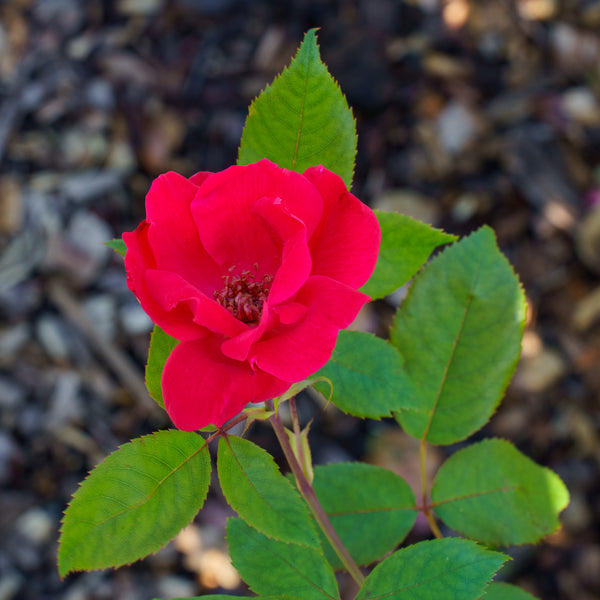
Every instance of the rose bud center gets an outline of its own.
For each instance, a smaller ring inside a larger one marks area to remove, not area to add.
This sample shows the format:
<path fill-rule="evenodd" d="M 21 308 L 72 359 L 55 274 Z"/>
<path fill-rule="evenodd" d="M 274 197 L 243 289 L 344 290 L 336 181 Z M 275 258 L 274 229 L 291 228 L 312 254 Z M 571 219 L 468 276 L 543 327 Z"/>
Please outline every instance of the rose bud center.
<path fill-rule="evenodd" d="M 235 267 L 231 267 L 228 275 L 223 275 L 224 287 L 220 290 L 214 290 L 214 297 L 217 302 L 228 310 L 238 319 L 245 323 L 257 324 L 260 320 L 264 302 L 267 298 L 273 279 L 271 275 L 266 274 L 259 281 L 249 270 L 245 270 L 238 274 L 233 274 Z"/>

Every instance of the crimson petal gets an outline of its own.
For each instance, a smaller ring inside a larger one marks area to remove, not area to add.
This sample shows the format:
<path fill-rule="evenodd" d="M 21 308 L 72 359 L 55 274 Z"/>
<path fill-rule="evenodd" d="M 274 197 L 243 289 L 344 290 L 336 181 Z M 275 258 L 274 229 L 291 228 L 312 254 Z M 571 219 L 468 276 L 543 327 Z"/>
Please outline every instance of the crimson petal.
<path fill-rule="evenodd" d="M 193 286 L 176 273 L 156 270 L 146 270 L 145 275 L 147 288 L 155 301 L 169 316 L 164 325 L 157 322 L 168 333 L 170 316 L 173 310 L 186 310 L 190 324 L 194 323 L 199 326 L 197 329 L 204 328 L 213 332 L 229 336 L 238 335 L 247 329 L 246 325 L 237 319 L 226 309 L 213 299 L 208 297 Z M 193 339 L 191 336 L 178 339 Z M 205 330 L 201 329 L 200 333 L 204 336 Z"/>
<path fill-rule="evenodd" d="M 306 239 L 306 225 L 295 216 L 291 214 L 280 198 L 275 199 L 264 197 L 255 202 L 252 207 L 252 211 L 264 219 L 283 242 L 281 257 L 281 264 L 275 274 L 271 287 L 268 299 L 270 304 L 275 305 L 280 303 L 294 295 L 306 281 L 311 272 L 312 262 Z"/>
<path fill-rule="evenodd" d="M 292 382 L 304 379 L 322 367 L 329 359 L 336 343 L 338 331 L 346 327 L 353 321 L 361 307 L 370 300 L 368 296 L 334 280 L 321 276 L 311 276 L 296 297 L 296 302 L 307 306 L 307 312 L 303 320 L 291 326 L 282 325 L 270 331 L 252 347 L 249 358 L 251 364 L 284 380 Z"/>
<path fill-rule="evenodd" d="M 308 168 L 303 174 L 318 189 L 325 201 L 323 216 L 316 232 L 309 241 L 309 245 L 313 262 L 312 275 L 325 275 L 355 288 L 362 286 L 370 277 L 377 261 L 381 236 L 379 224 L 372 210 L 354 196 L 348 192 L 342 179 L 322 166 Z"/>
<path fill-rule="evenodd" d="M 127 274 L 127 283 L 138 299 L 141 305 L 152 321 L 164 329 L 167 333 L 180 340 L 199 338 L 205 335 L 205 330 L 195 323 L 191 321 L 189 309 L 183 305 L 168 310 L 156 300 L 148 286 L 146 275 L 149 269 L 155 269 L 156 265 L 153 254 L 148 244 L 147 231 L 150 226 L 149 222 L 143 221 L 134 232 L 127 232 L 123 234 L 123 239 L 127 247 L 127 252 L 125 258 L 125 266 Z"/>
<path fill-rule="evenodd" d="M 219 349 L 221 341 L 220 336 L 210 336 L 205 339 L 183 342 L 177 345 L 167 360 L 162 377 L 162 385 L 165 407 L 176 428 L 191 431 L 210 425 L 220 426 L 235 416 L 250 402 L 262 402 L 280 395 L 287 390 L 290 384 L 260 370 L 252 370 L 247 362 L 234 361 L 222 355 Z"/>
<path fill-rule="evenodd" d="M 224 341 L 221 346 L 221 350 L 225 356 L 238 361 L 245 361 L 252 346 L 272 324 L 273 320 L 272 311 L 267 303 L 265 303 L 259 324 L 254 327 L 249 327 L 244 331 L 238 335 L 230 338 Z"/>
<path fill-rule="evenodd" d="M 189 178 L 189 181 L 199 187 L 200 187 L 207 177 L 213 174 L 212 172 L 203 171 L 199 171 L 193 175 Z"/>
<path fill-rule="evenodd" d="M 156 261 L 156 267 L 163 270 L 174 271 L 181 275 L 188 281 L 206 293 L 210 293 L 221 284 L 221 271 L 202 246 L 190 208 L 199 187 L 189 180 L 175 172 L 169 172 L 158 177 L 153 183 L 146 197 L 146 205 L 147 221 L 151 224 L 147 232 L 149 245 Z M 195 176 L 197 181 L 204 181 L 210 174 L 202 173 Z"/>
<path fill-rule="evenodd" d="M 308 237 L 315 231 L 323 210 L 323 201 L 315 187 L 300 174 L 280 168 L 266 159 L 255 164 L 244 166 L 233 166 L 206 179 L 200 188 L 192 205 L 192 212 L 204 247 L 214 260 L 225 270 L 234 265 L 247 269 L 258 263 L 260 275 L 271 274 L 279 267 L 282 248 L 280 240 L 272 238 L 272 233 L 263 220 L 253 213 L 251 207 L 258 200 L 264 197 L 281 199 L 284 207 L 306 225 Z M 224 205 L 223 198 L 228 199 Z"/>

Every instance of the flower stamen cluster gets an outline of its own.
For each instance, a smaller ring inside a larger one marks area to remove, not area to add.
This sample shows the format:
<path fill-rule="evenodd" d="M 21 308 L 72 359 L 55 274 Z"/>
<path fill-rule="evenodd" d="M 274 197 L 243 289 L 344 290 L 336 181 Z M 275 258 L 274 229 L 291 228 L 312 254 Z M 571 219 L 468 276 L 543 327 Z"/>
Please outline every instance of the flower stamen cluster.
<path fill-rule="evenodd" d="M 264 303 L 268 296 L 273 277 L 267 273 L 261 280 L 257 280 L 250 270 L 244 270 L 238 275 L 233 274 L 223 275 L 224 287 L 220 290 L 215 290 L 213 295 L 218 304 L 224 307 L 242 322 L 255 324 L 259 322 L 261 317 Z M 232 267 L 229 270 L 231 274 L 236 267 Z"/>

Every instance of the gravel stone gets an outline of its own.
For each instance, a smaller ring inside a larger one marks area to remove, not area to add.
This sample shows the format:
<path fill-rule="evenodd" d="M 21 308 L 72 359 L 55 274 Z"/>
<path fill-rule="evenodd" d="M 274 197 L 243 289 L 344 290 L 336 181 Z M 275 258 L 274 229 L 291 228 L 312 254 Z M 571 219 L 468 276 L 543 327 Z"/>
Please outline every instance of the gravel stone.
<path fill-rule="evenodd" d="M 55 531 L 56 525 L 54 521 L 45 510 L 37 507 L 33 507 L 28 510 L 19 517 L 15 524 L 16 531 L 23 535 L 28 540 L 38 547 L 48 541 Z"/>

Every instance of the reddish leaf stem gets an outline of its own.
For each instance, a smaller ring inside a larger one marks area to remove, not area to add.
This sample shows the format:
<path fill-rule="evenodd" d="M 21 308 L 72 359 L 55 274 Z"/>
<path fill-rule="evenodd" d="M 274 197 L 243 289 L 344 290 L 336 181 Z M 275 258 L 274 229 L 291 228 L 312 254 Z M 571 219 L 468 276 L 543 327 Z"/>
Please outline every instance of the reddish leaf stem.
<path fill-rule="evenodd" d="M 324 534 L 346 569 L 360 587 L 364 582 L 364 576 L 343 544 L 328 518 L 316 495 L 312 486 L 307 479 L 291 447 L 287 434 L 278 414 L 275 414 L 269 418 L 292 472 L 296 480 L 298 489 L 307 503 Z"/>
<path fill-rule="evenodd" d="M 438 526 L 430 506 L 428 503 L 428 494 L 429 496 L 427 481 L 426 459 L 427 445 L 425 438 L 422 438 L 420 445 L 420 468 L 421 484 L 422 506 L 420 507 L 427 520 L 430 527 L 435 537 L 439 539 L 444 538 Z"/>
<path fill-rule="evenodd" d="M 248 418 L 246 414 L 240 414 L 235 418 L 229 421 L 221 427 L 215 432 L 205 439 L 205 446 L 221 435 L 225 434 L 227 431 Z"/>

